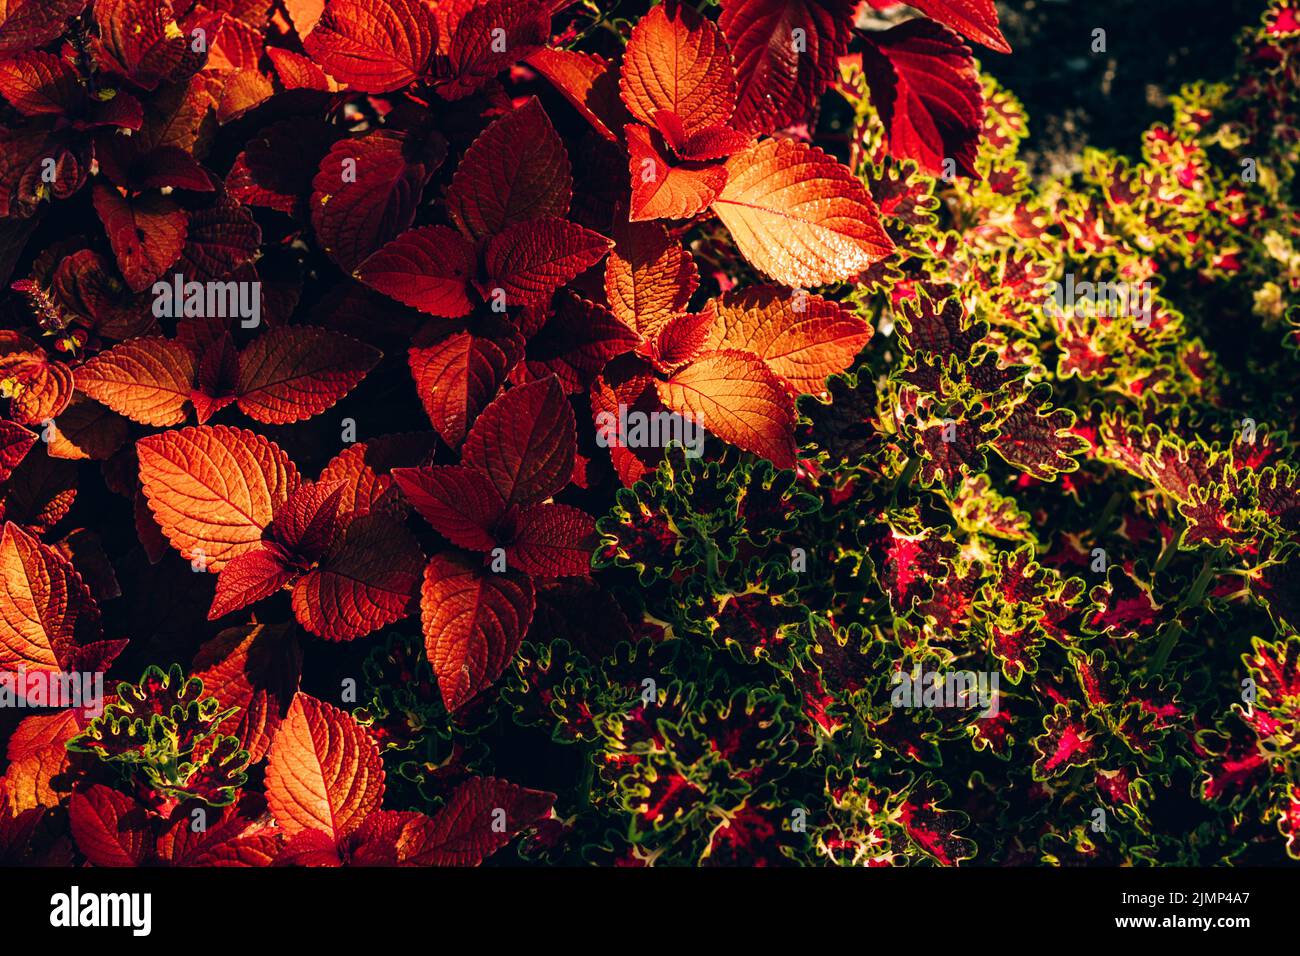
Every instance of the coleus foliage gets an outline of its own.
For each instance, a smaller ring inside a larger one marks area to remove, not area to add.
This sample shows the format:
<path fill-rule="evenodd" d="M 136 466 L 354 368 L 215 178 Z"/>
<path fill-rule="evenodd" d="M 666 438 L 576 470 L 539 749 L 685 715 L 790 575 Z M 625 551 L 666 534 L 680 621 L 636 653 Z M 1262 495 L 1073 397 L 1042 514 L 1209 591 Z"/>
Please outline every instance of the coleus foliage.
<path fill-rule="evenodd" d="M 1133 161 L 1089 151 L 1077 179 L 1033 184 L 1016 154 L 1028 122 L 1013 97 L 981 74 L 968 42 L 1008 53 L 991 0 L 926 0 L 878 31 L 840 0 L 722 0 L 719 9 L 644 3 L 612 20 L 595 8 L 536 0 L 248 0 L 27 0 L 0 10 L 0 274 L 11 283 L 0 334 L 0 670 L 31 675 L 109 671 L 119 679 L 99 715 L 75 707 L 0 710 L 0 860 L 33 865 L 475 865 L 512 842 L 528 861 L 607 864 L 1214 862 L 1299 856 L 1293 748 L 1297 667 L 1295 406 L 1281 389 L 1299 334 L 1296 213 L 1287 200 L 1295 166 L 1296 13 L 1281 1 L 1249 34 L 1239 83 L 1187 89 Z M 998 714 L 890 708 L 890 674 L 916 667 L 999 672 Z M 1046 282 L 1069 273 L 1157 285 L 1150 322 L 1045 306 Z M 250 314 L 158 313 L 155 285 L 175 278 L 250 292 Z M 631 441 L 623 412 L 698 419 L 711 436 L 700 459 Z M 1213 319 L 1253 322 L 1250 355 L 1227 346 Z M 1088 828 L 1094 806 L 1111 815 L 1104 837 Z"/>

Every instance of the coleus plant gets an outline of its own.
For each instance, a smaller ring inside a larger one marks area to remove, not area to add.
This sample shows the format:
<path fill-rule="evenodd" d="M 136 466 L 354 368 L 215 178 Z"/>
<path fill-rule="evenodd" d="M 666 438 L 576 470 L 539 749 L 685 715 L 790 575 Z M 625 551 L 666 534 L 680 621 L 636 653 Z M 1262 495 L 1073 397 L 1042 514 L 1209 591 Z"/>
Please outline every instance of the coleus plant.
<path fill-rule="evenodd" d="M 16 0 L 0 11 L 0 274 L 10 283 L 0 335 L 0 674 L 23 680 L 0 717 L 0 860 L 44 865 L 475 865 L 514 843 L 514 860 L 607 865 L 1210 863 L 1296 858 L 1297 502 L 1293 401 L 1283 388 L 1299 340 L 1294 89 L 1300 57 L 1296 11 L 1281 0 L 1245 36 L 1238 80 L 1184 89 L 1133 160 L 1088 150 L 1075 177 L 1034 181 L 1017 154 L 1029 122 L 1014 97 L 982 73 L 969 43 L 1008 53 L 991 0 L 918 0 L 912 8 L 822 0 L 642 4 L 613 11 L 549 0 Z M 894 674 L 960 668 L 1000 676 L 994 712 L 891 706 Z M 1155 287 L 1144 321 L 1048 300 L 1065 276 Z M 690 454 L 636 440 L 631 414 L 691 419 L 711 436 Z M 55 675 L 112 672 L 101 712 L 51 705 Z M 1249 332 L 1244 346 L 1221 332 L 1222 316 Z"/>

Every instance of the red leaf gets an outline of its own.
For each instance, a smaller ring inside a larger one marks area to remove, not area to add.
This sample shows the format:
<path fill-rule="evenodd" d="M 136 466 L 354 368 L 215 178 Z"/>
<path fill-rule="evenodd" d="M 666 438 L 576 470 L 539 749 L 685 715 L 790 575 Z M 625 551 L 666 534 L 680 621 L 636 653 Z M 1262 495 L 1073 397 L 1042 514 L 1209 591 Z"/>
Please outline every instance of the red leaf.
<path fill-rule="evenodd" d="M 163 81 L 178 80 L 196 71 L 202 63 L 202 55 L 192 50 L 189 39 L 177 24 L 171 3 L 164 0 L 95 0 L 94 11 L 99 30 L 98 55 L 110 71 L 120 73 L 135 85 L 147 90 L 155 90 Z"/>
<path fill-rule="evenodd" d="M 176 262 L 184 248 L 188 229 L 188 215 L 171 198 L 155 194 L 149 194 L 127 199 L 116 188 L 98 182 L 93 189 L 93 204 L 105 229 L 123 275 L 133 292 L 140 292 L 147 288 Z"/>
<path fill-rule="evenodd" d="M 769 132 L 803 121 L 817 105 L 819 94 L 837 77 L 837 59 L 847 53 L 850 42 L 853 4 L 844 0 L 724 0 L 718 23 L 730 45 L 735 61 L 739 87 L 734 127 L 755 133 Z M 796 44 L 795 29 L 802 30 L 802 44 Z"/>
<path fill-rule="evenodd" d="M 261 232 L 251 212 L 228 194 L 222 194 L 210 207 L 190 213 L 187 240 L 178 264 L 178 270 L 189 280 L 225 279 L 241 267 L 252 263 L 259 253 Z"/>
<path fill-rule="evenodd" d="M 390 474 L 394 468 L 414 466 L 430 458 L 436 437 L 430 432 L 382 436 L 367 442 L 350 445 L 329 462 L 320 474 L 319 483 L 343 482 L 344 489 L 339 508 L 340 516 L 357 515 L 375 512 L 387 514 L 400 520 L 407 515 L 406 505 Z"/>
<path fill-rule="evenodd" d="M 661 448 L 640 447 L 630 448 L 620 441 L 617 426 L 621 406 L 629 412 L 635 411 L 648 415 L 665 410 L 658 396 L 657 383 L 652 367 L 640 358 L 629 355 L 613 360 L 594 384 L 591 393 L 593 419 L 597 427 L 598 441 L 609 450 L 614 467 L 624 485 L 630 486 L 655 469 L 664 454 Z"/>
<path fill-rule="evenodd" d="M 597 542 L 595 519 L 578 508 L 559 504 L 541 504 L 523 510 L 515 521 L 513 541 L 506 550 L 507 567 L 538 577 L 585 576 L 590 573 L 591 556 Z"/>
<path fill-rule="evenodd" d="M 537 70 L 589 121 L 598 133 L 614 143 L 619 141 L 619 132 L 631 119 L 619 96 L 617 75 L 609 63 L 600 56 L 574 51 L 547 48 L 539 51 L 527 58 L 528 65 Z"/>
<path fill-rule="evenodd" d="M 448 47 L 448 62 L 452 78 L 439 86 L 439 93 L 450 101 L 472 94 L 503 69 L 532 55 L 544 47 L 549 37 L 550 21 L 550 0 L 487 0 L 470 8 L 455 25 Z"/>
<path fill-rule="evenodd" d="M 28 50 L 46 45 L 64 32 L 67 20 L 82 13 L 87 5 L 87 0 L 9 0 L 0 11 L 0 52 Z"/>
<path fill-rule="evenodd" d="M 368 286 L 407 305 L 434 316 L 457 318 L 468 314 L 474 306 L 469 296 L 469 282 L 475 270 L 475 250 L 473 245 L 452 228 L 433 224 L 409 230 L 387 244 L 364 260 L 356 269 L 356 277 Z"/>
<path fill-rule="evenodd" d="M 542 328 L 529 338 L 524 359 L 512 372 L 511 380 L 518 384 L 555 375 L 567 394 L 585 393 L 595 377 L 613 357 L 633 349 L 640 338 L 603 307 L 565 291 L 558 296 L 554 311 Z"/>
<path fill-rule="evenodd" d="M 345 270 L 350 272 L 368 256 L 410 226 L 424 185 L 441 160 L 429 161 L 413 156 L 408 161 L 405 139 L 390 132 L 376 132 L 357 139 L 345 139 L 336 143 L 322 161 L 312 185 L 311 210 L 312 223 L 322 247 Z"/>
<path fill-rule="evenodd" d="M 384 790 L 384 768 L 377 745 L 369 733 L 348 714 L 299 691 L 271 741 L 266 772 L 266 798 L 271 811 L 280 828 L 290 838 L 309 830 L 322 830 L 336 842 L 358 827 L 381 803 Z"/>
<path fill-rule="evenodd" d="M 340 333 L 306 326 L 273 328 L 257 338 L 239 355 L 238 402 L 239 409 L 257 421 L 269 424 L 285 424 L 306 419 L 325 411 L 346 395 L 383 357 L 378 350 Z"/>
<path fill-rule="evenodd" d="M 143 865 L 153 856 L 154 841 L 145 809 L 132 798 L 101 784 L 95 784 L 83 791 L 75 791 L 69 801 L 68 812 L 72 836 L 78 848 L 92 865 L 104 867 L 134 867 Z"/>
<path fill-rule="evenodd" d="M 551 218 L 527 221 L 511 226 L 488 241 L 484 259 L 489 280 L 480 287 L 486 299 L 491 297 L 497 288 L 503 289 L 507 305 L 543 305 L 557 289 L 600 261 L 612 244 L 608 238 L 564 219 Z"/>
<path fill-rule="evenodd" d="M 15 468 L 20 464 L 37 439 L 35 434 L 19 425 L 8 421 L 0 421 L 0 482 L 7 481 Z"/>
<path fill-rule="evenodd" d="M 674 165 L 670 164 L 659 133 L 647 127 L 633 124 L 626 127 L 632 188 L 631 219 L 635 221 L 658 219 L 687 219 L 699 214 L 718 198 L 726 185 L 728 176 L 727 167 L 722 164 L 685 161 Z"/>
<path fill-rule="evenodd" d="M 985 112 L 980 80 L 970 51 L 955 34 L 933 22 L 917 18 L 898 25 L 885 32 L 866 35 L 862 61 L 872 97 L 886 129 L 890 154 L 896 158 L 914 160 L 927 172 L 938 176 L 944 172 L 944 160 L 952 157 L 961 175 L 979 178 L 974 166 Z"/>
<path fill-rule="evenodd" d="M 156 426 L 170 426 L 182 423 L 186 417 L 185 403 L 189 400 L 195 384 L 197 364 L 193 353 L 179 342 L 159 337 L 143 337 L 124 342 L 96 356 L 74 371 L 74 381 L 80 391 L 116 412 L 140 424 Z"/>
<path fill-rule="evenodd" d="M 656 126 L 656 113 L 664 109 L 679 117 L 687 134 L 709 125 L 724 124 L 731 118 L 736 103 L 736 81 L 730 53 L 722 33 L 715 24 L 691 8 L 673 3 L 666 3 L 655 7 L 638 22 L 628 41 L 623 60 L 620 88 L 623 101 L 634 118 L 647 126 Z"/>
<path fill-rule="evenodd" d="M 999 28 L 997 12 L 993 0 L 918 0 L 914 3 L 909 0 L 909 4 L 940 23 L 998 52 L 1010 53 L 1011 49 Z"/>
<path fill-rule="evenodd" d="M 437 44 L 437 31 L 432 12 L 421 0 L 327 0 L 323 14 L 303 41 L 305 50 L 327 73 L 356 90 L 368 93 L 384 93 L 399 89 L 426 75 Z"/>
<path fill-rule="evenodd" d="M 727 161 L 728 181 L 712 207 L 728 229 L 744 257 L 759 270 L 788 286 L 812 286 L 850 279 L 892 251 L 893 245 L 880 223 L 874 202 L 851 171 L 818 149 L 792 140 L 766 140 Z"/>
<path fill-rule="evenodd" d="M 576 430 L 573 412 L 557 380 L 553 378 L 511 388 L 487 407 L 474 423 L 462 450 L 462 463 L 474 467 L 489 478 L 507 504 L 525 506 L 542 501 L 563 489 L 571 477 L 576 446 Z"/>
<path fill-rule="evenodd" d="M 265 536 L 292 558 L 308 564 L 315 562 L 322 555 L 333 540 L 339 525 L 339 504 L 345 488 L 344 481 L 322 481 L 301 484 L 285 503 L 278 508 Z"/>
<path fill-rule="evenodd" d="M 193 662 L 192 674 L 204 681 L 204 695 L 216 697 L 223 708 L 239 707 L 234 727 L 223 726 L 223 730 L 239 738 L 240 748 L 248 751 L 252 762 L 259 762 L 269 748 L 272 737 L 286 714 L 298 688 L 302 661 L 301 649 L 289 625 L 269 626 L 255 623 L 225 630 L 200 648 Z"/>
<path fill-rule="evenodd" d="M 279 835 L 274 829 L 258 821 L 265 815 L 265 800 L 258 795 L 244 794 L 238 802 L 217 812 L 209 810 L 205 828 L 195 832 L 194 818 L 181 814 L 157 840 L 157 857 L 171 866 L 269 866 L 279 853 Z"/>
<path fill-rule="evenodd" d="M 689 131 L 678 116 L 670 111 L 662 110 L 655 114 L 656 126 L 677 156 L 683 159 L 700 161 L 724 158 L 749 146 L 753 140 L 752 135 L 721 124 L 708 125 Z"/>
<path fill-rule="evenodd" d="M 114 184 L 130 191 L 142 191 L 150 189 L 168 187 L 204 192 L 213 192 L 213 179 L 193 157 L 177 147 L 171 146 L 160 147 L 143 154 L 129 138 L 114 135 L 100 140 L 96 152 L 102 174 Z"/>
<path fill-rule="evenodd" d="M 605 288 L 610 308 L 618 319 L 644 336 L 651 335 L 674 315 L 684 310 L 698 285 L 698 273 L 693 258 L 683 247 L 681 241 L 670 236 L 666 228 L 656 222 L 616 222 L 613 236 L 617 244 L 606 261 Z"/>
<path fill-rule="evenodd" d="M 658 383 L 659 397 L 668 408 L 682 415 L 694 415 L 700 424 L 721 439 L 770 460 L 780 468 L 793 468 L 795 449 L 792 434 L 794 419 L 793 403 L 781 383 L 760 359 L 747 352 L 725 351 L 710 354 L 678 371 L 669 381 Z"/>
<path fill-rule="evenodd" d="M 405 527 L 386 514 L 370 514 L 355 518 L 316 568 L 308 572 L 294 587 L 292 602 L 296 616 L 304 628 L 328 640 L 349 641 L 399 620 L 408 615 L 418 584 L 423 557 L 414 538 Z"/>
<path fill-rule="evenodd" d="M 489 551 L 497 545 L 495 534 L 496 527 L 506 509 L 505 501 L 492 483 L 480 472 L 466 466 L 455 465 L 402 469 L 396 469 L 392 475 L 408 501 L 433 529 L 457 546 L 478 551 Z"/>
<path fill-rule="evenodd" d="M 518 342 L 510 339 L 492 340 L 464 331 L 454 331 L 433 344 L 423 347 L 412 347 L 409 354 L 411 370 L 417 391 L 433 426 L 449 446 L 458 447 L 464 440 L 469 424 L 497 392 L 510 370 L 520 359 Z"/>
<path fill-rule="evenodd" d="M 79 112 L 85 101 L 85 92 L 78 82 L 76 73 L 64 60 L 50 53 L 30 52 L 5 60 L 0 60 L 0 94 L 25 116 L 35 116 L 45 114 L 68 116 Z"/>
<path fill-rule="evenodd" d="M 516 652 L 532 618 L 536 598 L 532 582 L 528 575 L 512 571 L 493 573 L 485 569 L 477 558 L 451 553 L 434 556 L 426 568 L 421 598 L 422 621 L 427 657 L 436 675 L 446 708 L 453 712 L 497 679 Z"/>
<path fill-rule="evenodd" d="M 572 192 L 572 177 L 567 151 L 536 97 L 531 97 L 522 105 L 493 122 L 469 147 L 448 189 L 446 199 L 450 216 L 467 236 L 477 241 L 502 232 L 506 227 L 532 219 L 563 217 L 568 213 Z"/>
<path fill-rule="evenodd" d="M 453 792 L 446 805 L 432 819 L 419 815 L 405 823 L 397 840 L 397 863 L 404 865 L 435 866 L 476 866 L 493 853 L 507 845 L 518 832 L 548 815 L 555 800 L 554 794 L 522 788 L 497 778 L 474 778 L 463 783 Z"/>
<path fill-rule="evenodd" d="M 343 866 L 343 861 L 337 841 L 324 831 L 313 829 L 300 832 L 287 841 L 275 860 L 276 866 L 330 867 Z M 367 822 L 384 811 L 375 811 L 363 821 L 362 827 Z"/>
<path fill-rule="evenodd" d="M 322 92 L 336 92 L 339 86 L 326 73 L 309 58 L 293 52 L 276 47 L 267 47 L 266 52 L 278 77 L 286 90 L 307 89 Z"/>
<path fill-rule="evenodd" d="M 213 600 L 207 615 L 211 622 L 271 596 L 298 577 L 300 572 L 287 566 L 280 554 L 263 545 L 254 549 L 237 555 L 224 565 L 219 575 Z"/>
<path fill-rule="evenodd" d="M 262 531 L 300 482 L 296 469 L 283 450 L 266 438 L 246 430 L 219 425 L 190 427 L 147 437 L 136 442 L 142 488 L 157 522 L 174 547 L 187 559 L 203 558 L 209 570 L 219 571 L 230 559 L 259 547 Z"/>

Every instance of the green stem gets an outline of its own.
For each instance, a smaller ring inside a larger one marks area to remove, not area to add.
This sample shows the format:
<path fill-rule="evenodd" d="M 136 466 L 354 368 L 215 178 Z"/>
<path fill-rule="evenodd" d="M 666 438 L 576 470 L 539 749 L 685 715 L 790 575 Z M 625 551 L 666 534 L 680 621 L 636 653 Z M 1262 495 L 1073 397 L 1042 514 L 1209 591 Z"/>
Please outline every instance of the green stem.
<path fill-rule="evenodd" d="M 1148 673 L 1152 675 L 1160 673 L 1164 668 L 1183 631 L 1181 621 L 1175 620 L 1166 627 L 1156 651 L 1147 668 Z"/>
<path fill-rule="evenodd" d="M 1097 520 L 1093 525 L 1090 531 L 1091 537 L 1095 540 L 1100 536 L 1110 519 L 1126 496 L 1123 492 L 1116 490 L 1111 496 Z"/>
<path fill-rule="evenodd" d="M 1158 674 L 1164 669 L 1183 631 L 1181 621 L 1177 617 L 1166 627 L 1156 651 L 1148 667 L 1148 674 Z M 1200 603 L 1210 583 L 1216 575 L 1216 559 L 1217 551 L 1205 557 L 1201 570 L 1180 606 L 1178 614 Z"/>
<path fill-rule="evenodd" d="M 594 750 L 588 750 L 585 757 L 585 765 L 580 786 L 582 797 L 581 805 L 585 808 L 591 806 L 591 795 L 595 769 Z"/>
<path fill-rule="evenodd" d="M 891 495 L 891 504 L 896 503 L 902 489 L 910 484 L 921 464 L 920 456 L 910 457 L 893 488 Z"/>
<path fill-rule="evenodd" d="M 1153 569 L 1153 576 L 1160 573 L 1168 564 L 1178 549 L 1177 544 L 1178 540 L 1181 535 L 1181 530 L 1175 529 L 1170 539 L 1164 546 Z"/>

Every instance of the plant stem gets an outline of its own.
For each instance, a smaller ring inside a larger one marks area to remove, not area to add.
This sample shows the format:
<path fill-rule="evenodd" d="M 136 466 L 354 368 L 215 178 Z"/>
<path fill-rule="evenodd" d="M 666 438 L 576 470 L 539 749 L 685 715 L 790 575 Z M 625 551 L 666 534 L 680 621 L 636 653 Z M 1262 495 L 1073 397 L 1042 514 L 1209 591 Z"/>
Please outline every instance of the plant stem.
<path fill-rule="evenodd" d="M 1175 530 L 1168 542 L 1166 542 L 1153 569 L 1153 577 L 1164 569 L 1177 551 L 1177 542 L 1181 534 L 1181 530 L 1175 529 Z"/>
<path fill-rule="evenodd" d="M 1158 674 L 1164 669 L 1183 631 L 1181 621 L 1176 617 L 1166 628 L 1156 652 L 1147 669 L 1149 674 Z M 1215 559 L 1217 551 L 1206 556 L 1200 572 L 1179 608 L 1178 614 L 1200 602 L 1215 574 L 1217 563 Z"/>
<path fill-rule="evenodd" d="M 921 460 L 919 456 L 909 458 L 909 459 L 895 484 L 891 493 L 891 504 L 895 504 L 902 489 L 910 484 L 921 464 Z"/>
<path fill-rule="evenodd" d="M 1101 534 L 1109 520 L 1117 509 L 1125 496 L 1123 492 L 1116 490 L 1112 494 L 1104 507 L 1102 512 L 1090 530 L 1090 535 L 1094 540 Z"/>
<path fill-rule="evenodd" d="M 595 760 L 594 762 L 594 748 L 586 751 L 585 756 L 583 774 L 580 786 L 582 797 L 581 803 L 584 808 L 591 806 L 591 793 L 594 780 Z"/>

